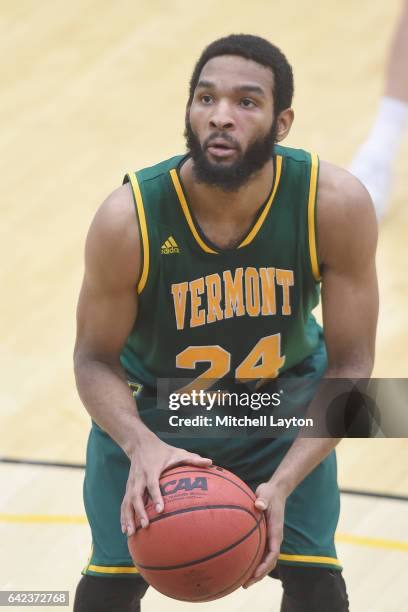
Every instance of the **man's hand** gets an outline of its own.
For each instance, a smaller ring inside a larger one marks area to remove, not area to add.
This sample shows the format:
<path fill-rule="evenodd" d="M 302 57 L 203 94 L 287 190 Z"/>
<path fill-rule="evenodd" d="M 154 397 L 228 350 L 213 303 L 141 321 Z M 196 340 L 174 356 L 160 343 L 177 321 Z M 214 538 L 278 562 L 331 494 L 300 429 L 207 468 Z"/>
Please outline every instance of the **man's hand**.
<path fill-rule="evenodd" d="M 144 500 L 148 492 L 158 513 L 163 511 L 164 504 L 159 485 L 159 479 L 163 471 L 177 465 L 188 464 L 200 467 L 208 467 L 212 464 L 212 460 L 165 443 L 152 434 L 149 438 L 134 451 L 131 456 L 131 465 L 125 495 L 121 507 L 121 524 L 122 532 L 130 536 L 135 533 L 136 527 L 135 523 L 138 519 L 143 529 L 149 525 L 149 520 L 145 508 Z"/>
<path fill-rule="evenodd" d="M 265 512 L 267 532 L 267 543 L 264 557 L 249 580 L 243 586 L 245 589 L 263 579 L 267 574 L 273 570 L 277 562 L 281 544 L 283 538 L 284 518 L 284 514 L 286 499 L 286 495 L 271 482 L 260 484 L 256 490 L 257 498 L 255 502 L 256 508 Z"/>

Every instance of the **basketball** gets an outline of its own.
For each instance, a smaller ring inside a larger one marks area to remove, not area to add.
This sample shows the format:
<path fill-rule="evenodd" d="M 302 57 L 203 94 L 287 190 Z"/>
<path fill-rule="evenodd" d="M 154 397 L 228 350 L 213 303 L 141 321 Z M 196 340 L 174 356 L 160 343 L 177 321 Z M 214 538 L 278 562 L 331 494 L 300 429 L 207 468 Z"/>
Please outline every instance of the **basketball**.
<path fill-rule="evenodd" d="M 128 539 L 129 550 L 136 566 L 146 581 L 164 595 L 175 599 L 193 602 L 203 602 L 220 598 L 239 588 L 252 574 L 263 556 L 266 540 L 266 526 L 264 514 L 254 506 L 255 496 L 251 489 L 234 474 L 220 467 L 199 468 L 186 465 L 169 469 L 161 475 L 160 484 L 164 502 L 164 511 L 158 515 L 151 501 L 146 507 L 150 523 L 146 529 L 138 527 L 135 534 Z"/>

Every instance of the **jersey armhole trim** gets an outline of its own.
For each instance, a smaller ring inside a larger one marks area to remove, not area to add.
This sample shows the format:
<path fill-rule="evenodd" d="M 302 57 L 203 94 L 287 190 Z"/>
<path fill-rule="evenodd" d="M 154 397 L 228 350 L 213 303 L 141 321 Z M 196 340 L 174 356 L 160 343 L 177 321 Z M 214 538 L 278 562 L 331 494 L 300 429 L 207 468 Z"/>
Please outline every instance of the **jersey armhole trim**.
<path fill-rule="evenodd" d="M 316 282 L 320 282 L 321 278 L 321 275 L 317 252 L 316 224 L 316 207 L 317 191 L 319 167 L 319 161 L 316 153 L 312 152 L 311 155 L 311 164 L 310 179 L 308 201 L 308 234 L 309 250 L 312 273 Z"/>
<path fill-rule="evenodd" d="M 142 247 L 142 270 L 137 287 L 138 294 L 142 293 L 147 281 L 148 276 L 150 259 L 149 254 L 149 241 L 146 218 L 142 196 L 139 184 L 134 172 L 128 174 L 125 176 L 129 179 L 131 186 L 140 230 Z"/>

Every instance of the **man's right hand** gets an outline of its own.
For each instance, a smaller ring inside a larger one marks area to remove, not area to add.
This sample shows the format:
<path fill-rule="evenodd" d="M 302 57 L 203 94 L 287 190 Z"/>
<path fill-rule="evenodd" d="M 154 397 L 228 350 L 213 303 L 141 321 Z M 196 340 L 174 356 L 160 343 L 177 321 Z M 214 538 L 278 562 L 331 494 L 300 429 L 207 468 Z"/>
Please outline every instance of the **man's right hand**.
<path fill-rule="evenodd" d="M 163 471 L 177 465 L 188 464 L 200 467 L 209 467 L 213 460 L 164 443 L 153 434 L 145 442 L 141 443 L 134 452 L 130 454 L 131 464 L 125 494 L 121 507 L 121 524 L 122 532 L 130 536 L 136 531 L 136 521 L 144 528 L 148 527 L 149 521 L 144 504 L 145 492 L 149 495 L 153 502 L 158 513 L 163 511 L 164 504 L 159 485 L 159 479 Z"/>

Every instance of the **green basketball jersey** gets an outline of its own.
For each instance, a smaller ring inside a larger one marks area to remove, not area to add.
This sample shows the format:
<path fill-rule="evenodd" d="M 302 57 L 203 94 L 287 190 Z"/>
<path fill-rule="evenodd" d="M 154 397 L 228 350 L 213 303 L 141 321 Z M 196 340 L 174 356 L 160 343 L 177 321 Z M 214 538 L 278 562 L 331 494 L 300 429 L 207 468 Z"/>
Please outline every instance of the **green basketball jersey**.
<path fill-rule="evenodd" d="M 293 433 L 272 437 L 262 429 L 254 434 L 252 428 L 242 428 L 235 433 L 215 437 L 208 427 L 196 432 L 189 428 L 173 433 L 165 426 L 169 416 L 169 406 L 162 407 L 157 390 L 161 379 L 194 379 L 196 389 L 249 389 L 252 399 L 258 389 L 269 393 L 293 380 L 287 400 L 276 409 L 288 415 L 304 413 L 325 370 L 327 361 L 322 331 L 311 314 L 319 299 L 320 278 L 316 247 L 315 207 L 318 175 L 318 156 L 303 151 L 277 146 L 274 155 L 274 183 L 270 194 L 249 231 L 236 249 L 220 250 L 200 232 L 185 194 L 178 170 L 187 156 L 178 156 L 124 177 L 132 186 L 142 245 L 142 269 L 138 284 L 139 306 L 137 318 L 121 355 L 121 362 L 131 380 L 142 384 L 136 397 L 139 414 L 146 424 L 165 442 L 212 459 L 215 463 L 234 472 L 255 490 L 261 483 L 269 480 L 293 442 Z M 129 576 L 134 571 L 128 552 L 127 539 L 120 531 L 119 514 L 129 472 L 129 460 L 120 447 L 94 422 L 88 445 L 84 499 L 93 534 L 94 552 L 84 574 Z M 339 494 L 336 481 L 336 459 L 333 451 L 297 487 L 286 501 L 284 536 L 278 563 L 341 569 L 334 546 L 334 534 L 339 514 Z M 219 405 L 212 413 L 223 413 Z"/>
<path fill-rule="evenodd" d="M 245 237 L 235 249 L 219 249 L 204 236 L 195 220 L 184 191 L 179 170 L 186 156 L 177 156 L 151 167 L 126 175 L 124 182 L 130 181 L 133 190 L 143 250 L 143 266 L 138 286 L 139 304 L 137 319 L 122 353 L 121 362 L 132 379 L 154 389 L 158 378 L 199 378 L 198 385 L 206 378 L 214 380 L 255 381 L 258 388 L 266 381 L 299 366 L 315 353 L 319 355 L 320 362 L 315 368 L 321 377 L 323 353 L 321 349 L 322 337 L 320 329 L 311 313 L 319 300 L 320 278 L 316 247 L 315 208 L 318 174 L 318 157 L 299 149 L 276 146 L 274 157 L 274 183 L 270 194 Z"/>

